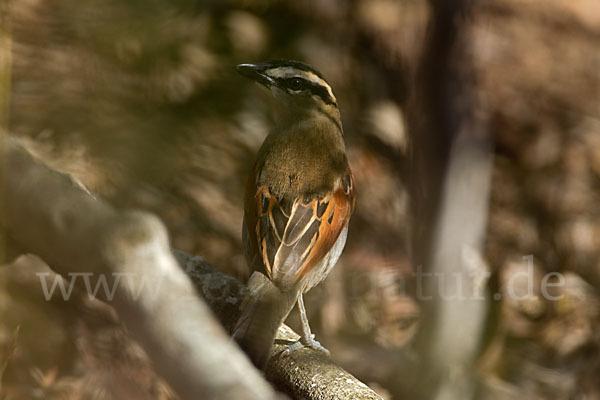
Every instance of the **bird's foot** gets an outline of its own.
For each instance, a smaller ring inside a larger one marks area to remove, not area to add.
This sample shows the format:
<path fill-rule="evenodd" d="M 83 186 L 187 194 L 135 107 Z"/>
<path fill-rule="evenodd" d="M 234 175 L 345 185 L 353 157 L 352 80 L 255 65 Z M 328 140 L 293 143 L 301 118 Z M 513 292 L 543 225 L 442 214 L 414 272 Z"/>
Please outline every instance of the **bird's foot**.
<path fill-rule="evenodd" d="M 316 340 L 314 340 L 315 335 L 311 334 L 309 338 L 302 338 L 288 346 L 282 353 L 281 356 L 285 357 L 289 355 L 295 351 L 301 349 L 305 347 L 309 347 L 315 350 L 322 352 L 328 356 L 330 355 L 330 352 Z"/>

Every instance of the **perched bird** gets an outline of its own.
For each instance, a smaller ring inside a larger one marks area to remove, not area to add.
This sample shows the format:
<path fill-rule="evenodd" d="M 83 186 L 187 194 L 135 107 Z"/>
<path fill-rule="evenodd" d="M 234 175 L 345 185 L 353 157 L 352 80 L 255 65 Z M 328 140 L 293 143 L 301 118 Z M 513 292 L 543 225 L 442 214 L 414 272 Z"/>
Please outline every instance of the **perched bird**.
<path fill-rule="evenodd" d="M 277 330 L 297 302 L 302 322 L 302 338 L 287 348 L 284 355 L 305 346 L 329 352 L 315 340 L 310 328 L 302 296 L 326 277 L 338 260 L 345 245 L 349 220 L 354 208 L 354 182 L 345 151 L 341 119 L 336 99 L 331 88 L 320 73 L 307 64 L 295 61 L 276 60 L 254 64 L 241 64 L 236 67 L 242 75 L 264 85 L 274 95 L 277 105 L 275 125 L 258 152 L 254 166 L 248 179 L 245 193 L 243 237 L 246 258 L 253 273 L 248 282 L 248 294 L 233 336 L 260 369 L 266 366 Z"/>

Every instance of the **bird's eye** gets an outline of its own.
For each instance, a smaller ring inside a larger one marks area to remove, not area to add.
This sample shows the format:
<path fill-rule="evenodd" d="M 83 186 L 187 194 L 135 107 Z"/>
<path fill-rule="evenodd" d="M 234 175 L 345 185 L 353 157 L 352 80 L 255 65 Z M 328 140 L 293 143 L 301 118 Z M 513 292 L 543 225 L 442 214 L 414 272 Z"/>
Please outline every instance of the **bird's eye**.
<path fill-rule="evenodd" d="M 292 90 L 301 90 L 303 87 L 303 80 L 299 78 L 291 78 L 287 80 L 287 86 Z"/>

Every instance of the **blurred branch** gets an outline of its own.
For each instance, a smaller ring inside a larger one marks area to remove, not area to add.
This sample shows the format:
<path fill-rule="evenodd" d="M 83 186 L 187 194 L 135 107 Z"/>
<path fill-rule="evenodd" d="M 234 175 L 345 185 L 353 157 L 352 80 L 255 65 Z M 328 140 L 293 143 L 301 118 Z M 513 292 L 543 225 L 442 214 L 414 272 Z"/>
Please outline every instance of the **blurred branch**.
<path fill-rule="evenodd" d="M 459 102 L 454 100 L 460 95 L 459 77 L 452 51 L 456 51 L 458 31 L 460 24 L 458 19 L 465 1 L 431 1 L 432 10 L 429 24 L 428 37 L 420 64 L 416 67 L 418 71 L 416 85 L 413 91 L 412 108 L 409 118 L 409 131 L 411 135 L 413 155 L 410 188 L 412 199 L 411 203 L 416 221 L 413 225 L 413 246 L 414 261 L 418 264 L 428 265 L 430 260 L 443 189 L 452 145 L 459 132 L 458 125 L 464 118 L 465 110 L 460 110 L 458 106 Z"/>
<path fill-rule="evenodd" d="M 414 263 L 422 274 L 416 278 L 422 280 L 423 317 L 416 345 L 422 358 L 415 395 L 424 398 L 447 399 L 469 399 L 475 396 L 474 364 L 478 353 L 486 320 L 487 304 L 485 297 L 485 287 L 490 273 L 482 256 L 487 219 L 492 157 L 491 146 L 483 120 L 478 114 L 473 70 L 467 52 L 468 43 L 464 27 L 468 22 L 464 15 L 469 11 L 467 1 L 431 1 L 432 10 L 428 40 L 418 69 L 419 73 L 413 100 L 414 107 L 410 127 L 413 143 L 413 167 L 411 179 L 411 199 L 415 218 L 413 228 L 413 251 Z"/>
<path fill-rule="evenodd" d="M 203 303 L 197 300 L 196 291 L 201 294 L 226 329 L 231 330 L 239 316 L 239 305 L 246 292 L 243 283 L 205 263 L 202 259 L 173 249 L 173 255 L 191 278 L 191 284 L 168 250 L 168 241 L 162 224 L 153 216 L 136 212 L 118 213 L 99 200 L 95 199 L 68 176 L 49 169 L 38 163 L 11 139 L 3 138 L 2 147 L 7 168 L 2 171 L 2 215 L 0 221 L 10 235 L 26 249 L 39 255 L 64 277 L 79 273 L 88 274 L 91 281 L 86 288 L 79 285 L 80 295 L 91 287 L 98 287 L 100 275 L 106 277 L 109 287 L 117 287 L 114 299 L 109 298 L 100 289 L 97 294 L 103 300 L 111 303 L 135 339 L 139 340 L 153 361 L 158 373 L 164 377 L 182 398 L 217 398 L 221 399 L 272 398 L 273 393 L 253 367 L 215 322 Z M 284 326 L 280 329 L 266 373 L 267 378 L 278 388 L 296 398 L 381 399 L 376 393 L 318 352 L 310 350 L 298 351 L 285 358 L 278 357 L 289 341 L 294 341 L 299 337 L 289 328 Z M 142 290 L 137 300 L 132 298 L 131 288 L 115 277 L 115 273 L 161 281 L 155 292 Z"/>
<path fill-rule="evenodd" d="M 166 230 L 157 218 L 149 214 L 138 212 L 117 212 L 101 201 L 95 199 L 74 182 L 69 176 L 56 172 L 37 162 L 13 140 L 4 135 L 0 139 L 1 158 L 4 162 L 1 178 L 0 203 L 2 207 L 0 221 L 7 233 L 26 249 L 40 256 L 62 275 L 72 277 L 76 274 L 89 277 L 89 286 L 97 288 L 102 279 L 116 289 L 112 303 L 123 322 L 136 340 L 140 342 L 153 362 L 157 371 L 171 386 L 182 399 L 204 398 L 217 399 L 262 399 L 274 397 L 274 392 L 232 342 L 204 304 L 197 296 L 193 287 L 170 253 Z M 160 282 L 153 292 L 147 280 Z M 139 283 L 138 292 L 134 293 L 133 281 Z M 107 294 L 98 290 L 100 297 L 106 299 Z"/>

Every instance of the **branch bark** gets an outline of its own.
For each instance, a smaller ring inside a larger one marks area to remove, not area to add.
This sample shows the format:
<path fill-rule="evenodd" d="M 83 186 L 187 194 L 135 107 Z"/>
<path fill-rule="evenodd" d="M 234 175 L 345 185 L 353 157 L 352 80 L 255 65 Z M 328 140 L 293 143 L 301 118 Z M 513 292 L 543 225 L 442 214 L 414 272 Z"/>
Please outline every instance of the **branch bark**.
<path fill-rule="evenodd" d="M 52 170 L 34 160 L 21 146 L 6 136 L 0 135 L 0 158 L 3 162 L 1 173 L 0 201 L 2 205 L 0 221 L 7 234 L 25 249 L 40 256 L 62 276 L 77 274 L 89 280 L 79 279 L 80 288 L 85 290 L 84 281 L 93 289 L 104 278 L 110 287 L 117 287 L 111 300 L 100 290 L 98 294 L 104 301 L 110 301 L 131 334 L 143 346 L 158 371 L 182 399 L 275 399 L 275 393 L 233 343 L 207 307 L 197 296 L 194 287 L 171 255 L 166 231 L 162 223 L 151 214 L 139 212 L 117 212 L 105 203 L 92 197 L 68 176 Z M 147 282 L 159 282 L 160 287 L 152 286 Z"/>
<path fill-rule="evenodd" d="M 6 231 L 23 248 L 40 256 L 56 271 L 64 276 L 78 274 L 85 278 L 77 281 L 84 294 L 106 279 L 108 288 L 117 287 L 113 297 L 100 289 L 96 295 L 102 300 L 112 305 L 133 336 L 145 349 L 158 371 L 182 398 L 263 399 L 272 398 L 276 395 L 228 336 L 239 317 L 239 306 L 246 291 L 243 283 L 218 271 L 198 257 L 175 250 L 171 254 L 165 228 L 155 216 L 139 212 L 117 212 L 100 200 L 95 199 L 69 176 L 56 172 L 37 162 L 11 138 L 0 136 L 0 154 L 4 163 L 0 172 L 0 200 L 2 205 L 0 223 Z M 300 350 L 285 358 L 279 357 L 286 343 L 299 338 L 290 328 L 283 326 L 279 332 L 265 376 L 280 390 L 298 399 L 381 399 L 376 393 L 321 354 L 309 349 Z M 219 325 L 197 293 L 201 295 L 220 321 Z"/>

